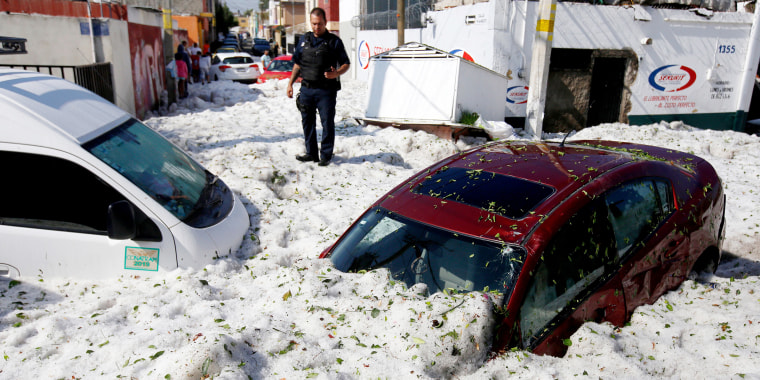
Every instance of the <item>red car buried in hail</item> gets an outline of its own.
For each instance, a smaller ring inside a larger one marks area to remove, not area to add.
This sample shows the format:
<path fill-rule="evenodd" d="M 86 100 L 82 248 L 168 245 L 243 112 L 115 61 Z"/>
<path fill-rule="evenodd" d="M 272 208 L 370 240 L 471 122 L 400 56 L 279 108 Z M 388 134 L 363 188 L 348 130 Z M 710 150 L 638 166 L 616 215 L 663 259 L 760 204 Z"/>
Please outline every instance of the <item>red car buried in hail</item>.
<path fill-rule="evenodd" d="M 715 270 L 721 258 L 725 200 L 720 178 L 708 162 L 696 156 L 663 148 L 610 141 L 583 141 L 570 143 L 505 142 L 488 144 L 448 158 L 411 177 L 377 201 L 320 257 L 329 258 L 339 270 L 349 272 L 387 268 L 392 278 L 408 285 L 425 284 L 430 294 L 440 291 L 479 291 L 493 295 L 500 308 L 492 351 L 515 347 L 539 354 L 563 355 L 566 350 L 564 343 L 585 321 L 608 322 L 621 327 L 638 306 L 655 302 L 663 293 L 679 286 L 689 274 Z"/>

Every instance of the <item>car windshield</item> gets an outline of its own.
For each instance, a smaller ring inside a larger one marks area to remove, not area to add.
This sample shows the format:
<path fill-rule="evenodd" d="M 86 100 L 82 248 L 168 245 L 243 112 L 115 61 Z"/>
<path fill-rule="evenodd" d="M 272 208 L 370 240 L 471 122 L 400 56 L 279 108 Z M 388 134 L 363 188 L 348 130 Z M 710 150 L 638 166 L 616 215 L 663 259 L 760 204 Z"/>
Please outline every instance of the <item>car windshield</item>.
<path fill-rule="evenodd" d="M 502 297 L 508 297 L 520 272 L 525 255 L 524 249 L 518 246 L 501 244 L 471 237 L 423 224 L 398 215 L 380 207 L 371 210 L 355 223 L 333 250 L 330 258 L 337 269 L 347 272 L 387 268 L 394 280 L 403 282 L 409 287 L 415 284 L 426 284 L 430 293 L 447 290 L 492 292 Z"/>
<path fill-rule="evenodd" d="M 269 71 L 274 71 L 283 72 L 292 71 L 293 67 L 293 62 L 291 61 L 279 60 L 275 60 L 270 63 L 270 64 L 267 69 Z"/>
<path fill-rule="evenodd" d="M 123 124 L 90 142 L 85 144 L 84 148 L 124 176 L 149 195 L 180 220 L 186 219 L 198 205 L 205 187 L 214 177 L 179 149 L 148 127 L 133 118 Z"/>

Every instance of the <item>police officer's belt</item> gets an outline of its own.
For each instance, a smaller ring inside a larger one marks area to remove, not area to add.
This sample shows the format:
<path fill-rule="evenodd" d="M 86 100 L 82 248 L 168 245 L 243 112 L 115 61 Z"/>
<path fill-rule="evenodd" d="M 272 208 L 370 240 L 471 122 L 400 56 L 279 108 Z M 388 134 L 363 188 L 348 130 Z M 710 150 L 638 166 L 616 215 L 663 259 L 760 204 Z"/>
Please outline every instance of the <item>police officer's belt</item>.
<path fill-rule="evenodd" d="M 301 85 L 302 87 L 312 89 L 336 89 L 338 86 L 338 82 L 335 80 L 313 81 L 302 80 Z"/>

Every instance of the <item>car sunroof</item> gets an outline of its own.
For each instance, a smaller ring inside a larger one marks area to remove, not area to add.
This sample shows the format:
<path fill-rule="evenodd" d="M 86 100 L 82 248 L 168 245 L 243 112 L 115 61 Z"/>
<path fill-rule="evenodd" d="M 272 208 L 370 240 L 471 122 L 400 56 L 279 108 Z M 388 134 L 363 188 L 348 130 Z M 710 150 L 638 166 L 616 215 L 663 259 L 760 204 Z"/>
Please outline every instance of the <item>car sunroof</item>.
<path fill-rule="evenodd" d="M 511 219 L 520 219 L 524 217 L 539 204 L 555 191 L 552 187 L 538 183 L 518 178 L 480 170 L 472 170 L 464 168 L 446 168 L 435 173 L 415 187 L 412 191 L 418 194 L 422 194 L 465 204 L 492 212 Z"/>

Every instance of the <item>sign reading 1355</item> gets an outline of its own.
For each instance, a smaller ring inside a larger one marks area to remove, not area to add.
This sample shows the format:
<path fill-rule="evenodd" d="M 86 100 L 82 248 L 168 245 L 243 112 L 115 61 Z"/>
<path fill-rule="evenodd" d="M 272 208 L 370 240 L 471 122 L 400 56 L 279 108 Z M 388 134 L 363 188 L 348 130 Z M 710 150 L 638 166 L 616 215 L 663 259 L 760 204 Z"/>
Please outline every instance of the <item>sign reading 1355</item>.
<path fill-rule="evenodd" d="M 736 46 L 734 45 L 718 45 L 718 53 L 723 54 L 734 54 L 736 51 Z"/>

